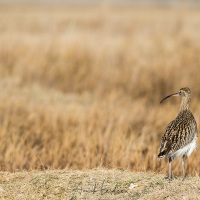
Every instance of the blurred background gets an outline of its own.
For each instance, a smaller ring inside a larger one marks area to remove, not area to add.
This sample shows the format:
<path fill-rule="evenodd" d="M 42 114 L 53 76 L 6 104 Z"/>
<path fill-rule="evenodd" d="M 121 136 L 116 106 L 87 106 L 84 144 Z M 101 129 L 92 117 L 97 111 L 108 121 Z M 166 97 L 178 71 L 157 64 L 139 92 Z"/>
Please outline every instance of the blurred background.
<path fill-rule="evenodd" d="M 198 0 L 167 0 L 169 1 L 163 0 L 0 0 L 1 3 L 6 4 L 11 4 L 30 5 L 42 5 L 42 4 L 46 6 L 49 5 L 68 5 L 66 6 L 73 5 L 103 5 L 101 4 L 108 5 L 122 5 L 126 6 L 133 5 L 151 5 L 155 6 L 162 5 L 167 6 L 165 5 L 172 6 L 176 5 L 181 6 L 185 5 L 190 6 L 196 6 L 200 3 L 199 2 Z"/>
<path fill-rule="evenodd" d="M 168 167 L 166 159 L 156 161 L 162 135 L 167 124 L 177 116 L 179 108 L 180 99 L 173 97 L 160 106 L 160 100 L 167 95 L 176 92 L 183 87 L 189 87 L 192 91 L 192 101 L 191 108 L 199 126 L 200 120 L 200 36 L 200 4 L 196 1 L 162 1 L 158 0 L 134 1 L 129 0 L 95 1 L 46 0 L 42 1 L 14 0 L 0 0 L 0 161 L 0 170 L 43 169 L 85 169 L 101 167 L 126 169 L 140 171 L 153 171 L 165 173 Z M 187 162 L 187 171 L 189 175 L 199 175 L 200 157 L 198 152 L 194 152 Z M 181 162 L 179 158 L 173 164 L 174 173 L 181 173 Z"/>

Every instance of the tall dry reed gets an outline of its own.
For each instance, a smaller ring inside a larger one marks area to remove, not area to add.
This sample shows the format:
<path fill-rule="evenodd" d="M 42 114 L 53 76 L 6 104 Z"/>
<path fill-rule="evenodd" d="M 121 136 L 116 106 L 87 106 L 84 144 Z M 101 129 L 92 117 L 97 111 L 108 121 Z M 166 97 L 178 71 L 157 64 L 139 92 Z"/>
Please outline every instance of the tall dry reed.
<path fill-rule="evenodd" d="M 177 114 L 179 107 L 179 100 L 174 98 L 162 105 L 158 104 L 161 98 L 186 86 L 191 88 L 193 95 L 191 108 L 199 125 L 200 119 L 200 107 L 199 103 L 200 93 L 199 87 L 200 83 L 200 15 L 198 10 L 150 8 L 121 8 L 111 7 L 69 8 L 3 7 L 0 10 L 0 133 L 0 161 L 2 170 L 7 170 L 45 168 L 56 168 L 81 169 L 98 167 L 119 168 L 134 170 L 150 170 L 163 171 L 167 170 L 166 161 L 157 162 L 157 155 L 162 134 L 166 126 Z M 194 152 L 188 162 L 187 170 L 190 175 L 199 174 L 200 159 L 199 152 Z M 173 167 L 175 172 L 180 173 L 180 162 L 175 162 Z"/>

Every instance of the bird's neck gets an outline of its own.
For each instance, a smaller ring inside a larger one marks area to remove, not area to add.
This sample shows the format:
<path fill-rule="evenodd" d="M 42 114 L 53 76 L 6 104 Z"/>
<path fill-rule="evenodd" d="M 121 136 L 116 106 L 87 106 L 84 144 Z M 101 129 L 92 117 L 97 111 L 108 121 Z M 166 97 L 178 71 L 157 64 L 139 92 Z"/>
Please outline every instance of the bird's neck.
<path fill-rule="evenodd" d="M 184 96 L 181 100 L 180 111 L 181 113 L 181 111 L 190 110 L 190 98 L 184 98 Z"/>

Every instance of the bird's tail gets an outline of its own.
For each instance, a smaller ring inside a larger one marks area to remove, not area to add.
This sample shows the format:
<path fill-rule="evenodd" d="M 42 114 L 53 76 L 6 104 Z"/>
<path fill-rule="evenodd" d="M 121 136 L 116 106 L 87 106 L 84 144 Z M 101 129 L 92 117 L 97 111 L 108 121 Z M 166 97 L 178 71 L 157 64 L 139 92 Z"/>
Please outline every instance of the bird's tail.
<path fill-rule="evenodd" d="M 163 151 L 159 153 L 158 156 L 158 160 L 160 160 L 165 157 L 166 153 L 167 152 Z"/>

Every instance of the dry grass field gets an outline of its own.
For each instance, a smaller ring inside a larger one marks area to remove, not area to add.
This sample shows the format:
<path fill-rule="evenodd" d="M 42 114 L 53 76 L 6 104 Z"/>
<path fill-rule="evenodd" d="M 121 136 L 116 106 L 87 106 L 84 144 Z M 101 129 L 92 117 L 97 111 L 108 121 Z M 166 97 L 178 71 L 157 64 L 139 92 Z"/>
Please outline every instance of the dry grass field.
<path fill-rule="evenodd" d="M 162 105 L 158 104 L 164 96 L 177 91 L 182 87 L 189 86 L 193 94 L 191 108 L 199 126 L 200 121 L 200 13 L 198 9 L 180 8 L 182 9 L 121 7 L 53 7 L 12 7 L 0 6 L 0 13 L 0 166 L 0 170 L 63 169 L 89 169 L 98 167 L 117 168 L 139 171 L 150 171 L 162 173 L 167 173 L 167 160 L 157 161 L 157 157 L 161 136 L 167 124 L 177 115 L 179 108 L 179 99 L 174 98 Z M 198 176 L 200 171 L 200 155 L 197 150 L 187 161 L 187 171 L 189 176 Z M 179 159 L 173 163 L 174 174 L 181 175 L 181 164 Z"/>
<path fill-rule="evenodd" d="M 9 172 L 0 173 L 0 198 L 7 200 L 21 200 L 25 199 L 34 200 L 79 200 L 112 200 L 138 200 L 136 199 L 145 200 L 189 200 L 200 199 L 200 177 L 187 178 L 184 182 L 179 178 L 170 183 L 165 179 L 163 175 L 151 173 L 136 173 L 132 172 L 115 170 L 95 169 L 96 170 L 78 171 L 51 170 L 36 172 L 38 171 L 7 173 Z"/>
<path fill-rule="evenodd" d="M 12 173 L 0 172 L 0 198 L 7 200 L 21 200 L 25 199 L 34 200 L 79 200 L 106 200 L 111 199 L 116 200 L 138 200 L 136 199 L 145 200 L 189 200 L 200 199 L 200 177 L 187 178 L 184 182 L 180 177 L 170 183 L 165 179 L 163 175 L 151 173 L 137 173 L 125 171 L 98 169 L 92 170 L 76 171 L 52 170 L 44 171 L 18 172 Z"/>

